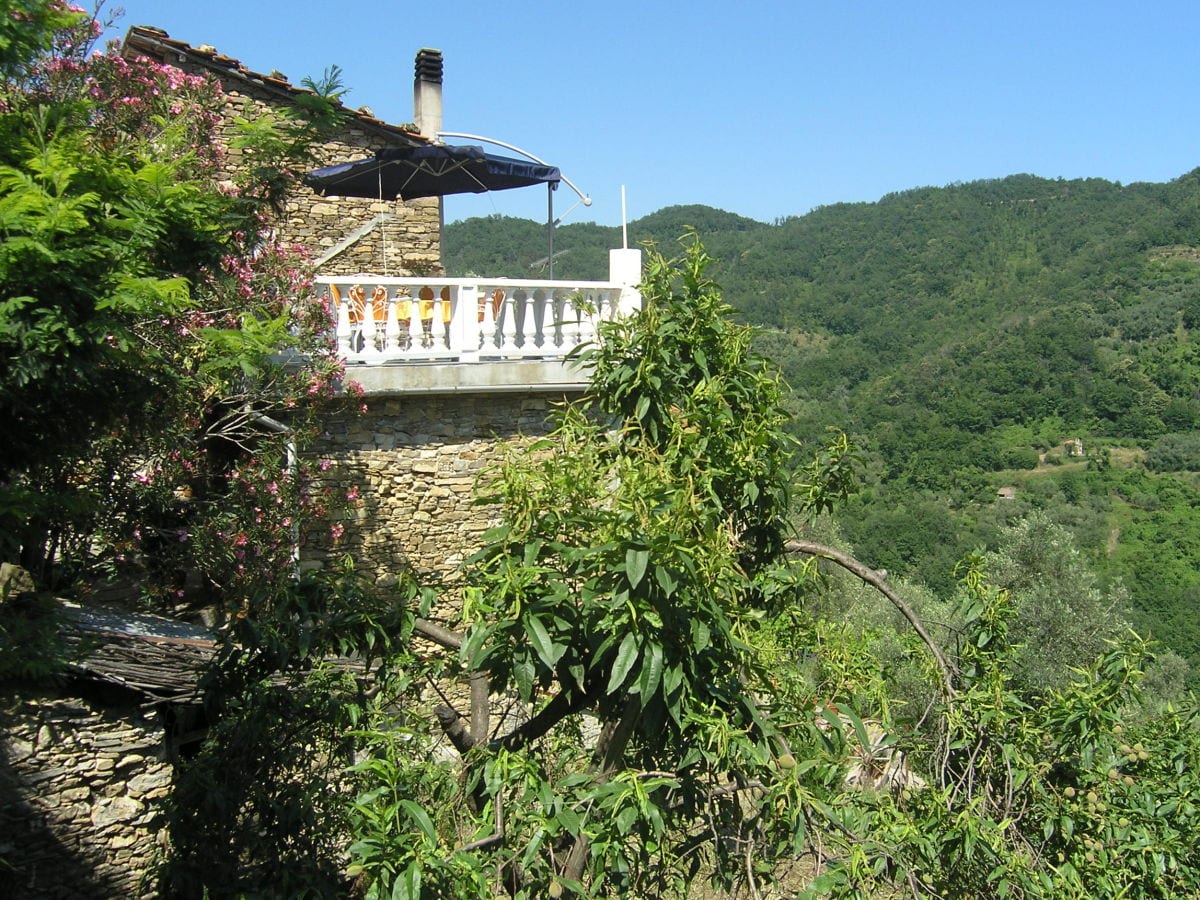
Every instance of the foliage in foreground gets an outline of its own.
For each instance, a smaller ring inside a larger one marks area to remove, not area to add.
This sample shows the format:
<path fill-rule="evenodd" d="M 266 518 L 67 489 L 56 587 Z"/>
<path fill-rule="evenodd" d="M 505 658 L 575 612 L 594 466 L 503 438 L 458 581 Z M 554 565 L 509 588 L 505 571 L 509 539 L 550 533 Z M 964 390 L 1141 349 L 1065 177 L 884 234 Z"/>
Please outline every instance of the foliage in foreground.
<path fill-rule="evenodd" d="M 730 888 L 803 840 L 794 778 L 780 777 L 779 757 L 788 755 L 787 717 L 771 715 L 769 682 L 749 648 L 765 616 L 790 594 L 797 580 L 782 557 L 789 512 L 790 443 L 783 432 L 780 382 L 750 351 L 750 331 L 734 322 L 705 270 L 711 259 L 694 241 L 679 262 L 652 257 L 645 280 L 643 312 L 607 327 L 600 345 L 588 356 L 594 390 L 588 400 L 564 409 L 553 436 L 507 461 L 486 499 L 500 504 L 503 522 L 469 566 L 459 660 L 476 687 L 469 729 L 449 707 L 438 711 L 463 765 L 464 789 L 456 802 L 435 804 L 402 791 L 448 779 L 416 775 L 394 750 L 362 769 L 367 789 L 356 813 L 364 833 L 352 849 L 371 896 L 479 896 L 482 884 L 504 885 L 514 896 L 601 895 L 671 896 L 701 876 Z"/>
<path fill-rule="evenodd" d="M 305 262 L 295 249 L 271 241 L 270 224 L 285 168 L 304 158 L 307 144 L 330 123 L 330 99 L 313 96 L 304 112 L 262 118 L 236 140 L 255 168 L 228 174 L 219 118 L 225 99 L 217 83 L 150 60 L 90 51 L 100 25 L 57 0 L 0 5 L 0 317 L 0 416 L 8 427 L 0 452 L 0 557 L 22 563 L 44 589 L 99 570 L 155 584 L 155 601 L 174 603 L 188 586 L 199 602 L 222 605 L 265 573 L 285 571 L 299 520 L 315 512 L 317 497 L 293 453 L 340 372 L 328 345 L 328 312 L 311 301 Z M 297 347 L 304 365 L 280 366 L 274 361 L 284 347 Z"/>
<path fill-rule="evenodd" d="M 613 329 L 593 358 L 598 396 L 586 410 L 566 409 L 553 436 L 505 466 L 494 487 L 505 518 L 468 573 L 465 633 L 425 631 L 453 650 L 473 691 L 470 712 L 436 709 L 447 743 L 437 761 L 411 749 L 437 740 L 411 715 L 399 729 L 366 733 L 372 756 L 355 768 L 362 790 L 353 810 L 355 870 L 369 896 L 686 896 L 698 878 L 731 895 L 761 896 L 781 876 L 792 891 L 818 896 L 1181 896 L 1200 888 L 1192 858 L 1197 764 L 1200 760 L 1194 712 L 1140 707 L 1137 688 L 1148 649 L 1133 637 L 1105 644 L 1091 630 L 1104 600 L 1085 577 L 1076 587 L 1090 622 L 1077 631 L 1055 621 L 1066 641 L 1047 676 L 1015 638 L 1035 635 L 1037 577 L 1019 572 L 1038 535 L 1062 538 L 1043 520 L 1013 534 L 1010 555 L 988 558 L 1015 593 L 990 587 L 978 558 L 964 568 L 952 628 L 942 630 L 949 670 L 938 673 L 928 643 L 901 638 L 914 677 L 928 680 L 926 716 L 902 744 L 889 732 L 891 683 L 855 633 L 814 616 L 821 569 L 786 565 L 787 446 L 769 403 L 773 382 L 748 356 L 703 270 L 707 255 L 693 244 L 679 263 L 651 262 L 645 313 Z M 854 450 L 841 439 L 816 456 L 796 492 L 808 514 L 827 510 L 846 488 Z M 864 791 L 848 785 L 847 771 L 865 772 L 884 787 Z M 1083 571 L 1067 546 L 1051 554 L 1077 576 Z M 924 779 L 905 777 L 905 752 Z"/>
<path fill-rule="evenodd" d="M 307 575 L 255 600 L 253 615 L 240 616 L 205 680 L 207 714 L 213 723 L 197 752 L 178 766 L 175 785 L 165 809 L 170 850 L 158 872 L 160 892 L 171 897 L 240 896 L 334 897 L 346 894 L 345 850 L 350 834 L 348 813 L 354 794 L 346 773 L 361 746 L 355 732 L 381 684 L 390 680 L 396 668 L 412 663 L 405 649 L 412 623 L 414 592 L 406 588 L 383 594 L 367 586 L 347 561 L 338 571 Z"/>
<path fill-rule="evenodd" d="M 821 873 L 811 888 L 815 894 L 852 897 L 897 891 L 914 896 L 971 897 L 1173 897 L 1194 895 L 1200 884 L 1195 852 L 1200 755 L 1196 704 L 1147 715 L 1136 701 L 1147 647 L 1134 638 L 1115 645 L 1066 683 L 1035 701 L 1015 688 L 1020 652 L 1008 636 L 1014 613 L 1008 594 L 987 586 L 976 564 L 963 573 L 961 612 L 964 627 L 957 650 L 959 689 L 940 714 L 927 758 L 932 785 L 900 796 L 835 794 L 813 804 L 825 821 Z"/>

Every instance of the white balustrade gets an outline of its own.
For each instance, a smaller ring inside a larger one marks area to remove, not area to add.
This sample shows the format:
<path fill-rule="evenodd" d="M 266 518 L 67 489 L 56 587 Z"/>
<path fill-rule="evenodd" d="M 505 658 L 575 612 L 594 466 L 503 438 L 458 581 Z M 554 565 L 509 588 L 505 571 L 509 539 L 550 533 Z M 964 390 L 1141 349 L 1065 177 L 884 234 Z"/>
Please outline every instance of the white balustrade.
<path fill-rule="evenodd" d="M 319 290 L 325 290 L 337 312 L 336 336 L 340 354 L 351 364 L 380 365 L 413 362 L 481 362 L 517 359 L 562 359 L 582 343 L 595 340 L 597 322 L 628 312 L 641 304 L 635 289 L 617 283 L 458 278 L 384 277 L 362 274 L 353 276 L 323 276 L 316 279 Z"/>

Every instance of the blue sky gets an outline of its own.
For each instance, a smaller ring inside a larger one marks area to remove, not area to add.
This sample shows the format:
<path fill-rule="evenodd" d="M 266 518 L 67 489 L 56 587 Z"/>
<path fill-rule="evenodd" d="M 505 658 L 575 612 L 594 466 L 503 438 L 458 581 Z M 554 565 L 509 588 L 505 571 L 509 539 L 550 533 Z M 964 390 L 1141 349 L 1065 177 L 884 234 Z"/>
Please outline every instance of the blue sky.
<path fill-rule="evenodd" d="M 1049 177 L 1097 177 L 1123 182 L 1170 180 L 1200 165 L 1200 52 L 1200 6 L 1195 0 L 1066 2 L 822 0 L 544 2 L 484 3 L 467 0 L 344 2 L 300 0 L 126 0 L 115 34 L 134 24 L 154 25 L 193 45 L 208 43 L 258 71 L 280 70 L 295 82 L 335 64 L 343 68 L 349 106 L 366 105 L 388 122 L 411 122 L 413 57 L 420 47 L 435 47 L 445 54 L 445 129 L 503 139 L 548 160 L 595 199 L 591 209 L 576 208 L 565 220 L 620 224 L 620 189 L 625 184 L 630 220 L 674 204 L 702 203 L 766 221 L 842 201 L 869 201 L 902 189 L 1026 173 Z M 447 219 L 498 213 L 544 220 L 547 200 L 539 188 L 446 199 Z M 575 199 L 564 186 L 555 197 L 556 213 L 565 213 Z"/>

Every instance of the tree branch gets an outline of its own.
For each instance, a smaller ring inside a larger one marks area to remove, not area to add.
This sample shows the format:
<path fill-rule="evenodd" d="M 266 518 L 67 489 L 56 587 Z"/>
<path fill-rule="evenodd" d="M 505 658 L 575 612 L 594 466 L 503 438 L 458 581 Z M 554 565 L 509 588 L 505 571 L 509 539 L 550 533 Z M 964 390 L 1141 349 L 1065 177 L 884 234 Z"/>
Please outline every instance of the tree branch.
<path fill-rule="evenodd" d="M 510 752 L 521 749 L 544 735 L 560 721 L 566 717 L 580 711 L 592 703 L 593 697 L 590 692 L 570 693 L 563 691 L 558 694 L 532 718 L 503 737 L 498 739 L 497 744 Z"/>
<path fill-rule="evenodd" d="M 458 650 L 462 647 L 465 637 L 461 634 L 422 618 L 416 618 L 413 627 L 414 632 L 427 639 L 448 649 Z"/>
<path fill-rule="evenodd" d="M 793 554 L 805 554 L 829 559 L 872 586 L 886 597 L 906 619 L 933 655 L 941 673 L 943 689 L 948 699 L 952 699 L 956 694 L 953 681 L 958 674 L 957 668 L 928 633 L 915 613 L 897 594 L 879 573 L 850 555 L 831 547 L 810 541 L 790 540 L 785 543 L 786 552 Z"/>
<path fill-rule="evenodd" d="M 435 708 L 434 712 L 443 731 L 460 755 L 465 756 L 474 745 L 471 735 L 458 712 L 448 705 L 440 705 Z"/>
<path fill-rule="evenodd" d="M 470 734 L 473 744 L 477 745 L 486 740 L 490 725 L 490 683 L 486 673 L 476 672 L 470 676 Z"/>

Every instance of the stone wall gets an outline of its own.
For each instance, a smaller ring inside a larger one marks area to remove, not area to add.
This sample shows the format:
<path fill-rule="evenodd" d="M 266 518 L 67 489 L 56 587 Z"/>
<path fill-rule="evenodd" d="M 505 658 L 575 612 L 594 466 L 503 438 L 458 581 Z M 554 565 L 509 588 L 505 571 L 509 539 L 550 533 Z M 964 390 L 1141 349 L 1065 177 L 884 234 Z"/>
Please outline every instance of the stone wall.
<path fill-rule="evenodd" d="M 381 215 L 388 217 L 320 268 L 322 274 L 338 275 L 368 272 L 396 276 L 441 274 L 441 201 L 433 197 L 406 202 L 383 202 L 351 198 L 323 197 L 301 186 L 290 196 L 277 236 L 285 242 L 300 244 L 310 249 L 315 260 Z M 243 165 L 242 151 L 232 146 L 238 118 L 252 120 L 288 102 L 286 91 L 258 85 L 233 73 L 221 79 L 227 99 L 221 128 L 228 148 L 228 170 L 233 171 Z M 404 143 L 392 132 L 374 128 L 370 124 L 348 112 L 345 125 L 332 140 L 317 148 L 314 168 L 371 156 L 382 148 Z M 213 74 L 211 68 L 187 59 L 172 63 L 190 74 Z"/>
<path fill-rule="evenodd" d="M 472 504 L 476 481 L 509 449 L 551 430 L 550 414 L 555 403 L 565 399 L 561 394 L 482 394 L 418 395 L 369 399 L 366 414 L 353 405 L 329 420 L 318 454 L 334 463 L 327 473 L 340 495 L 354 497 L 347 518 L 335 524 L 346 531 L 331 547 L 326 534 L 311 535 L 304 564 L 313 567 L 339 554 L 351 554 L 358 566 L 384 582 L 406 568 L 424 578 L 451 575 L 466 557 L 479 548 L 485 530 L 497 523 L 494 510 Z"/>
<path fill-rule="evenodd" d="M 23 688 L 0 696 L 0 896 L 51 898 L 156 897 L 148 872 L 159 855 L 156 833 L 161 823 L 160 803 L 170 789 L 173 769 L 166 760 L 162 726 L 156 713 L 144 711 L 123 692 L 118 703 L 94 691 L 81 691 L 85 696 Z"/>

